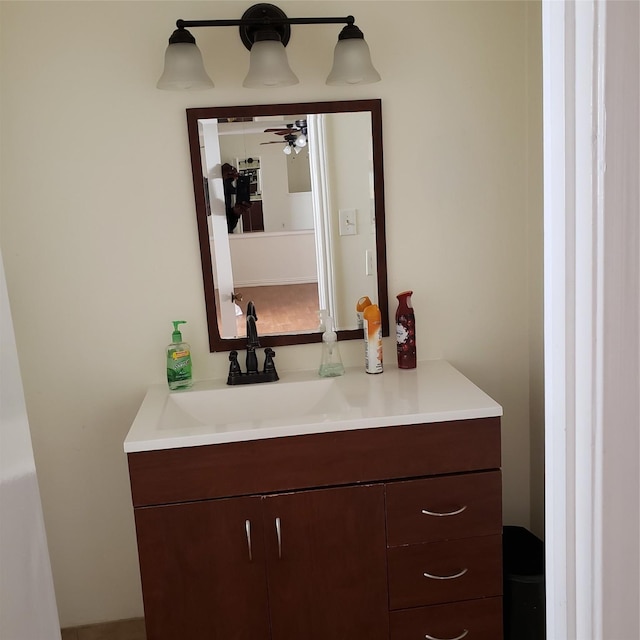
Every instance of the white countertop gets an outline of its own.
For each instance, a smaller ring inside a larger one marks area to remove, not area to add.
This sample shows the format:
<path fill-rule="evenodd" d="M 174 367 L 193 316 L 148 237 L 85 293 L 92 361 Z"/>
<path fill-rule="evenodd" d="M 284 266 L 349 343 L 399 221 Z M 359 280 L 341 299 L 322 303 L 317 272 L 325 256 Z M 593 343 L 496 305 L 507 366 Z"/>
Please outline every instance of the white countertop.
<path fill-rule="evenodd" d="M 225 380 L 197 381 L 190 390 L 171 392 L 166 385 L 153 385 L 149 389 L 124 443 L 126 453 L 338 431 L 502 416 L 502 407 L 444 360 L 420 361 L 416 369 L 403 371 L 389 365 L 382 374 L 367 375 L 362 368 L 348 368 L 344 376 L 328 379 L 319 378 L 316 371 L 280 372 L 280 382 L 251 385 L 227 386 Z"/>

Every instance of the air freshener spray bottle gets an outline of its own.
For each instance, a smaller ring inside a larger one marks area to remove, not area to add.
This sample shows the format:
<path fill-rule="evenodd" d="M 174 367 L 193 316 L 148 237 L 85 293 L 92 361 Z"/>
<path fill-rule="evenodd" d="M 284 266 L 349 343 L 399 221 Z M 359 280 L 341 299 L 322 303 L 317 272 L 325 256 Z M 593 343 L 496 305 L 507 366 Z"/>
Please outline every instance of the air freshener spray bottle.
<path fill-rule="evenodd" d="M 416 368 L 416 349 L 415 326 L 415 317 L 411 299 L 412 291 L 406 291 L 396 295 L 399 302 L 396 314 L 396 335 L 398 368 L 403 369 L 411 369 Z"/>
<path fill-rule="evenodd" d="M 382 334 L 381 313 L 379 307 L 375 304 L 368 306 L 363 312 L 364 328 L 365 360 L 365 370 L 367 373 L 376 374 L 383 372 L 383 353 Z"/>
<path fill-rule="evenodd" d="M 366 308 L 372 304 L 371 299 L 367 296 L 362 296 L 358 301 L 356 305 L 356 309 L 357 329 L 363 329 L 364 323 L 363 315 Z"/>

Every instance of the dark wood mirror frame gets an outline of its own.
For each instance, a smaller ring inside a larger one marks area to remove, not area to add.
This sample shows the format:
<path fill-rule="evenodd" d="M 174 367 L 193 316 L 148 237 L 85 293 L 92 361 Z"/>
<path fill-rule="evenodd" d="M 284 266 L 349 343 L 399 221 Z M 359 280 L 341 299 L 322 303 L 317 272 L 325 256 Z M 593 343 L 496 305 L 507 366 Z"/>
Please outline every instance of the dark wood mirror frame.
<path fill-rule="evenodd" d="M 208 228 L 198 127 L 198 121 L 202 119 L 247 117 L 307 114 L 366 112 L 371 113 L 374 187 L 378 305 L 381 311 L 383 336 L 389 336 L 389 328 L 385 227 L 384 185 L 382 130 L 381 99 L 363 100 L 219 107 L 191 108 L 186 110 L 200 251 L 201 257 L 210 351 L 217 352 L 245 349 L 246 338 L 222 338 L 218 326 L 211 252 Z M 259 335 L 262 347 L 269 347 L 320 342 L 322 337 L 321 332 Z M 362 339 L 362 330 L 350 329 L 337 331 L 339 340 Z M 356 301 L 354 299 L 354 318 Z"/>

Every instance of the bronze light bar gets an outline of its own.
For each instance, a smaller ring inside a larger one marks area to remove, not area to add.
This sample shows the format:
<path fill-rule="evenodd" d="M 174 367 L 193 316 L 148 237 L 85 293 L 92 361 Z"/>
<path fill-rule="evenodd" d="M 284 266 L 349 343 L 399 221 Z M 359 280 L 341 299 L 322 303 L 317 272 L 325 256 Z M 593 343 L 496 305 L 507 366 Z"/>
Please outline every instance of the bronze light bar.
<path fill-rule="evenodd" d="M 251 53 L 249 73 L 242 84 L 246 87 L 255 88 L 288 86 L 299 82 L 289 66 L 284 48 L 289 42 L 292 25 L 346 24 L 339 35 L 335 49 L 333 66 L 326 83 L 332 85 L 364 84 L 379 81 L 380 77 L 372 64 L 368 47 L 361 30 L 357 27 L 354 16 L 290 18 L 277 6 L 262 2 L 249 8 L 240 19 L 177 20 L 176 29 L 171 36 L 165 56 L 165 70 L 157 85 L 159 89 L 182 90 L 212 89 L 213 83 L 205 71 L 201 54 L 192 35 L 186 28 L 215 27 L 239 27 L 240 38 L 245 46 Z"/>

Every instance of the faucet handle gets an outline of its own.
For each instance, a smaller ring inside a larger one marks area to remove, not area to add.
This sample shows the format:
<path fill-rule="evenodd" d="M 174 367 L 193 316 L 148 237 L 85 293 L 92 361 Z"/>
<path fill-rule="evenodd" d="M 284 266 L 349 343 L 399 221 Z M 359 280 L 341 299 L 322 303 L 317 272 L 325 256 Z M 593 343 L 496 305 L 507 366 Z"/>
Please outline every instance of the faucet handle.
<path fill-rule="evenodd" d="M 240 366 L 238 362 L 238 351 L 232 350 L 229 355 L 230 366 L 229 367 L 229 376 L 241 375 L 241 370 Z"/>
<path fill-rule="evenodd" d="M 273 360 L 275 358 L 275 354 L 274 350 L 269 347 L 264 349 L 265 356 L 263 373 L 272 375 L 274 381 L 278 380 L 278 377 Z"/>
<path fill-rule="evenodd" d="M 228 375 L 227 380 L 227 385 L 232 385 L 239 384 L 242 380 L 242 372 L 240 366 L 238 362 L 238 351 L 232 350 L 229 354 L 229 359 L 230 363 Z"/>

